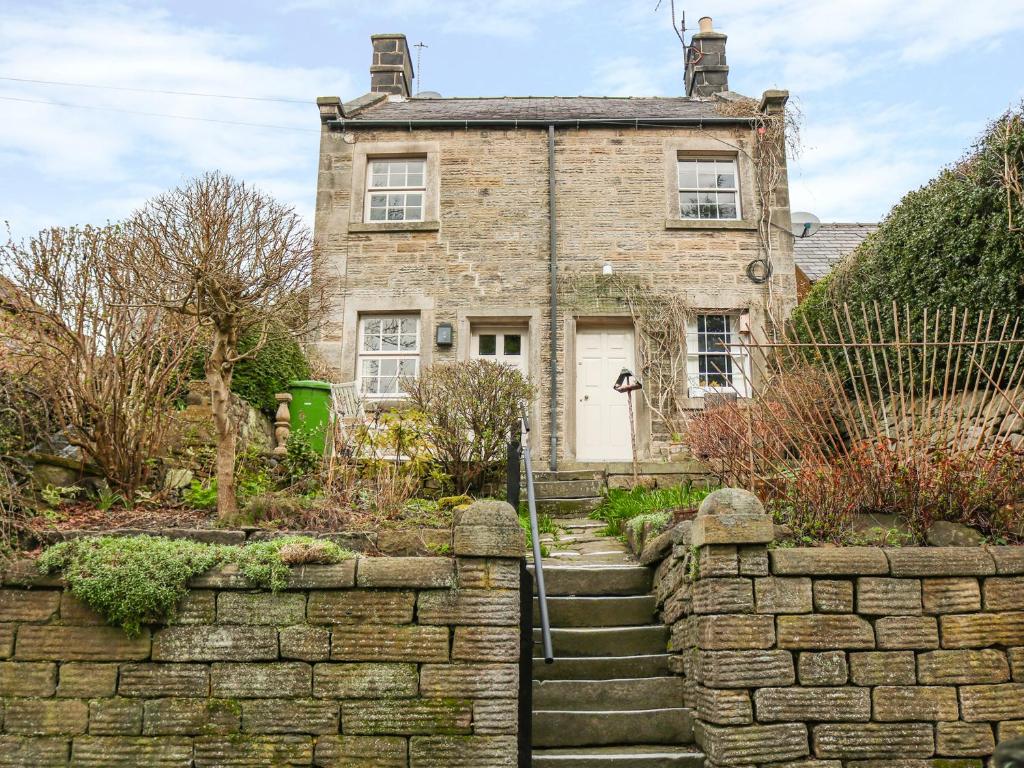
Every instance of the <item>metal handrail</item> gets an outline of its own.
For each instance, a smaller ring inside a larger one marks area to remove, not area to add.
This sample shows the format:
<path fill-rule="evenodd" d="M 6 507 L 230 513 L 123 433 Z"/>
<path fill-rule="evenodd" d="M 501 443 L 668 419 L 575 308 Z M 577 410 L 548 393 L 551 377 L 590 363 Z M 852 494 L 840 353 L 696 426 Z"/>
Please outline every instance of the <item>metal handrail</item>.
<path fill-rule="evenodd" d="M 521 424 L 521 442 L 523 459 L 526 471 L 528 508 L 529 512 L 536 584 L 541 624 L 542 641 L 545 663 L 551 665 L 554 661 L 542 560 L 540 540 L 529 439 L 530 429 L 525 403 L 522 407 Z"/>

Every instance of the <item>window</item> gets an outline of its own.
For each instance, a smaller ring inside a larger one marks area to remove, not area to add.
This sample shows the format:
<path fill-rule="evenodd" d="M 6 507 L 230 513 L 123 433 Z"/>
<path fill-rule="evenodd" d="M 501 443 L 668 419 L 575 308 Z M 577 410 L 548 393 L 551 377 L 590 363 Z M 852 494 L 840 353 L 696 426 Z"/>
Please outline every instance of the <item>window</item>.
<path fill-rule="evenodd" d="M 370 398 L 402 397 L 401 381 L 406 378 L 414 378 L 418 375 L 419 355 L 419 317 L 415 315 L 383 315 L 362 317 L 359 328 L 359 347 L 358 374 L 361 393 Z"/>
<path fill-rule="evenodd" d="M 517 329 L 474 329 L 472 335 L 471 356 L 475 359 L 482 359 L 506 364 L 518 368 L 526 377 L 528 374 L 527 352 L 528 348 L 528 335 L 525 328 Z"/>
<path fill-rule="evenodd" d="M 749 374 L 746 349 L 738 341 L 735 334 L 739 318 L 731 313 L 700 314 L 688 323 L 687 344 L 687 363 L 690 397 L 700 397 L 709 392 L 732 392 L 745 397 L 748 392 Z"/>
<path fill-rule="evenodd" d="M 734 159 L 700 159 L 678 158 L 679 199 L 680 215 L 681 219 L 715 220 L 740 218 L 740 210 L 737 165 Z"/>
<path fill-rule="evenodd" d="M 422 221 L 426 188 L 426 158 L 403 158 L 399 159 L 377 159 L 368 161 L 367 178 L 366 211 L 365 220 L 371 222 Z"/>

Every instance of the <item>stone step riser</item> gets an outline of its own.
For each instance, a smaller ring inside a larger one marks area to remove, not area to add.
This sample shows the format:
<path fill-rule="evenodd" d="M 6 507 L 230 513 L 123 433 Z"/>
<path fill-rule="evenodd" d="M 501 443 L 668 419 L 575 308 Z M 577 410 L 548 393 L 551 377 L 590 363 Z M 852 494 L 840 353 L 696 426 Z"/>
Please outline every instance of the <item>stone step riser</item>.
<path fill-rule="evenodd" d="M 574 499 L 600 497 L 604 487 L 602 482 L 595 480 L 554 480 L 534 483 L 535 495 L 537 499 Z"/>
<path fill-rule="evenodd" d="M 533 716 L 532 743 L 534 747 L 579 747 L 609 745 L 652 744 L 681 745 L 693 742 L 693 725 L 690 710 L 682 708 L 667 709 L 619 711 L 561 711 L 535 710 Z"/>
<path fill-rule="evenodd" d="M 682 707 L 684 703 L 683 679 L 679 677 L 663 677 L 620 680 L 593 681 L 589 680 L 539 681 L 533 683 L 533 707 L 538 710 L 627 710 Z"/>
<path fill-rule="evenodd" d="M 604 657 L 653 655 L 667 652 L 668 628 L 663 625 L 642 626 L 644 627 L 553 629 L 551 633 L 553 649 L 556 658 L 569 657 Z M 540 654 L 541 629 L 534 629 L 534 644 L 536 653 Z"/>
<path fill-rule="evenodd" d="M 605 627 L 632 626 L 655 623 L 655 597 L 646 595 L 629 597 L 549 597 L 548 602 L 548 612 L 551 626 L 558 628 Z M 539 601 L 534 598 L 534 626 L 540 626 L 539 608 Z"/>
<path fill-rule="evenodd" d="M 603 484 L 604 480 L 604 475 L 602 472 L 593 470 L 569 470 L 556 472 L 544 471 L 534 471 L 534 477 L 535 483 L 540 482 L 563 481 L 596 481 Z"/>
<path fill-rule="evenodd" d="M 597 508 L 601 501 L 601 497 L 594 496 L 587 498 L 537 498 L 536 501 L 538 513 L 555 518 L 560 516 L 585 515 Z"/>
<path fill-rule="evenodd" d="M 647 595 L 651 592 L 652 573 L 650 569 L 638 566 L 612 567 L 546 566 L 544 570 L 547 595 L 552 597 L 559 596 L 628 596 Z"/>
<path fill-rule="evenodd" d="M 704 768 L 706 758 L 702 753 L 694 752 L 671 754 L 664 752 L 647 753 L 633 752 L 628 748 L 624 748 L 613 754 L 608 752 L 568 754 L 564 752 L 556 754 L 546 754 L 543 750 L 533 753 L 532 768 Z"/>
<path fill-rule="evenodd" d="M 553 664 L 545 664 L 543 658 L 535 657 L 532 662 L 532 675 L 534 680 L 601 680 L 664 677 L 670 674 L 668 666 L 668 654 L 658 654 L 645 656 L 592 658 L 582 657 L 557 659 Z"/>

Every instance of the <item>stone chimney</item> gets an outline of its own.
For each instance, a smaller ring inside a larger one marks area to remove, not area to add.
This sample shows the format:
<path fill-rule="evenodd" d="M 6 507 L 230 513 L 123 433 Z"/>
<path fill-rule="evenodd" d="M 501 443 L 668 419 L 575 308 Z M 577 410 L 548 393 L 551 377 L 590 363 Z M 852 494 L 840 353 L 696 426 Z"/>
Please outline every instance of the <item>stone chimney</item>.
<path fill-rule="evenodd" d="M 370 92 L 394 94 L 408 97 L 412 96 L 412 82 L 414 74 L 407 40 L 405 34 L 376 34 L 371 36 L 373 51 L 373 58 L 370 69 L 371 85 Z"/>
<path fill-rule="evenodd" d="M 726 47 L 727 35 L 713 29 L 712 18 L 703 16 L 699 21 L 699 31 L 692 35 L 690 46 L 687 50 L 687 57 L 685 73 L 685 88 L 687 97 L 709 97 L 716 93 L 728 90 L 728 67 L 726 57 Z"/>

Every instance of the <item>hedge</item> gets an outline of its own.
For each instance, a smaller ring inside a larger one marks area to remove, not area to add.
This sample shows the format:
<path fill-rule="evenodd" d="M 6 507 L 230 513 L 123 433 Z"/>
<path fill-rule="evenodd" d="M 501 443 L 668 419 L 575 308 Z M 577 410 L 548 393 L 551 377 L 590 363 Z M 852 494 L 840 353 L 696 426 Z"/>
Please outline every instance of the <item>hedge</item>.
<path fill-rule="evenodd" d="M 254 357 L 244 359 L 235 365 L 231 390 L 257 408 L 271 414 L 277 409 L 275 394 L 284 390 L 289 381 L 308 379 L 310 375 L 309 363 L 300 345 L 290 336 L 282 331 L 272 335 Z M 194 380 L 204 379 L 204 366 L 207 354 L 205 348 L 198 351 L 193 360 L 191 375 Z M 258 334 L 254 333 L 240 339 L 239 348 L 242 352 L 251 349 L 258 339 Z"/>
<path fill-rule="evenodd" d="M 1006 167 L 1017 170 L 1018 180 L 1024 179 L 1024 104 L 993 122 L 967 155 L 920 189 L 909 193 L 893 208 L 877 230 L 830 275 L 816 285 L 793 315 L 798 333 L 806 320 L 815 329 L 819 320 L 828 333 L 833 329 L 833 309 L 842 311 L 842 304 L 878 303 L 888 311 L 894 301 L 923 315 L 923 308 L 995 310 L 997 314 L 1024 315 L 1024 204 L 1019 193 L 1008 194 L 1003 177 Z M 859 332 L 859 307 L 852 314 Z"/>

